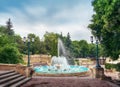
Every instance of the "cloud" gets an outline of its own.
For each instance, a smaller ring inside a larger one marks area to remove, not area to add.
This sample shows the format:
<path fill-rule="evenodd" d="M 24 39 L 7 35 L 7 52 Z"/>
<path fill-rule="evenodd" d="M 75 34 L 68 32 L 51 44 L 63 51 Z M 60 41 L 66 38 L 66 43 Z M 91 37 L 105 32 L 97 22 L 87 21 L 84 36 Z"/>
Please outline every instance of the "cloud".
<path fill-rule="evenodd" d="M 54 31 L 60 34 L 62 31 L 63 35 L 67 35 L 68 31 L 69 32 L 72 40 L 87 40 L 89 43 L 89 38 L 91 34 L 90 32 L 86 27 L 86 26 L 74 24 L 75 25 L 64 24 L 66 25 L 60 25 L 55 27 L 55 26 L 51 28 L 57 31 Z M 57 29 L 56 30 L 56 28 L 57 28 Z"/>
<path fill-rule="evenodd" d="M 39 17 L 45 15 L 47 10 L 46 8 L 40 6 L 36 6 L 32 5 L 34 6 L 26 6 L 24 7 L 26 12 L 27 12 L 27 14 L 35 17 Z"/>
<path fill-rule="evenodd" d="M 13 27 L 16 33 L 22 35 L 20 36 L 25 36 L 29 33 L 33 33 L 41 37 L 39 38 L 43 38 L 42 37 L 46 31 L 50 32 L 61 33 L 61 32 L 65 35 L 67 35 L 68 31 L 70 33 L 72 41 L 73 40 L 79 40 L 84 39 L 88 41 L 89 43 L 89 37 L 91 34 L 87 27 L 90 21 L 92 13 L 93 13 L 92 8 L 90 5 L 91 4 L 84 4 L 80 3 L 74 4 L 70 3 L 73 5 L 71 7 L 65 6 L 65 3 L 63 7 L 62 8 L 62 4 L 55 7 L 53 6 L 50 7 L 50 3 L 49 6 L 39 5 L 38 2 L 35 6 L 35 4 L 23 4 L 23 7 L 21 8 L 8 8 L 9 11 L 5 12 L 0 12 L 0 24 L 4 25 L 8 18 L 11 18 L 14 27 Z"/>

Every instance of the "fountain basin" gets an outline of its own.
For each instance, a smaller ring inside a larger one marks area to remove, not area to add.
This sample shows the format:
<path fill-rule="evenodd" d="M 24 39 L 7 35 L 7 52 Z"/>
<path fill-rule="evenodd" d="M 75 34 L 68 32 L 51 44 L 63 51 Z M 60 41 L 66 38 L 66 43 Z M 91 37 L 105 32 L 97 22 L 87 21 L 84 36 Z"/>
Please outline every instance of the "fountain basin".
<path fill-rule="evenodd" d="M 83 66 L 70 65 L 68 69 L 68 66 L 67 69 L 62 69 L 64 68 L 59 69 L 54 66 L 40 66 L 34 67 L 35 73 L 35 75 L 40 76 L 86 76 L 87 74 L 87 77 L 89 73 L 89 69 L 87 67 Z"/>

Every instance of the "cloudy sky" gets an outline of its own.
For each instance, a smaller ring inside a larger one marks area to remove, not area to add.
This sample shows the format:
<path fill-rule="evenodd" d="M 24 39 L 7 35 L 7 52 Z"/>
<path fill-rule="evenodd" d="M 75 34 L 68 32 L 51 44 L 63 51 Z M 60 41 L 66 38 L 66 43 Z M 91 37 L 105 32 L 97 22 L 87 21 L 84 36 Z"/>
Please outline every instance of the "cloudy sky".
<path fill-rule="evenodd" d="M 89 43 L 89 38 L 91 35 L 90 31 L 87 27 L 90 22 L 92 14 L 93 14 L 93 9 L 91 5 L 91 1 L 93 0 L 0 0 L 0 25 L 5 25 L 6 22 L 10 17 L 13 24 L 13 28 L 15 32 L 16 33 L 22 36 L 22 37 L 27 35 L 29 33 L 33 33 L 41 37 L 39 38 L 43 38 L 42 37 L 46 31 L 50 32 L 61 33 L 62 31 L 63 35 L 67 35 L 68 31 L 70 33 L 72 41 L 73 40 L 81 40 L 83 39 L 88 41 Z"/>

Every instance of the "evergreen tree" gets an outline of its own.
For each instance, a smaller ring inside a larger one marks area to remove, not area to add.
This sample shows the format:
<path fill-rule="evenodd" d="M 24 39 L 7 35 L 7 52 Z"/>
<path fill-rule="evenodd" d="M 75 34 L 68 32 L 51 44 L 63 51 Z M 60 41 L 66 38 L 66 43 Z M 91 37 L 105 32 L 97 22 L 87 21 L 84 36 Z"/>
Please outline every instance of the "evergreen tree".
<path fill-rule="evenodd" d="M 6 33 L 9 35 L 14 35 L 14 33 L 13 29 L 11 29 L 13 26 L 10 18 L 9 18 L 6 24 L 8 25 L 6 25 L 7 29 Z"/>
<path fill-rule="evenodd" d="M 71 46 L 71 41 L 70 37 L 71 39 L 69 32 L 68 33 L 66 39 L 66 45 L 69 50 Z"/>

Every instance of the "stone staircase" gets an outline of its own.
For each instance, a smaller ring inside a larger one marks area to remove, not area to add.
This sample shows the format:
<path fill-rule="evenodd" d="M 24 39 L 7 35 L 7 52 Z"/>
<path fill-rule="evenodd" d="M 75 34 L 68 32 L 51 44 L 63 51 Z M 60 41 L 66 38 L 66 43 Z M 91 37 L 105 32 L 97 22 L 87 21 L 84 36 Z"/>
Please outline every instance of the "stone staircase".
<path fill-rule="evenodd" d="M 0 87 L 19 87 L 31 79 L 32 78 L 28 78 L 12 70 L 10 71 L 5 71 L 1 73 L 0 74 Z"/>
<path fill-rule="evenodd" d="M 119 86 L 120 87 L 120 80 L 114 80 L 111 82 Z"/>

